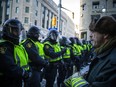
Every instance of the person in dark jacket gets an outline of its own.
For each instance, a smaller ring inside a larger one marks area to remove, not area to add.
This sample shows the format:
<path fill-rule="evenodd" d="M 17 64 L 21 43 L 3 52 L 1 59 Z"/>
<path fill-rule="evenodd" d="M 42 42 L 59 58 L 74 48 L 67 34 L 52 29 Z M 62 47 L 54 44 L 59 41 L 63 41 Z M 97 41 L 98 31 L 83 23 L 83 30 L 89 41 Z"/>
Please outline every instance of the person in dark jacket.
<path fill-rule="evenodd" d="M 71 59 L 72 59 L 74 64 L 76 67 L 75 71 L 81 72 L 80 71 L 80 61 L 81 63 L 80 59 L 80 55 L 78 55 L 79 53 L 79 51 L 75 45 L 76 43 L 76 41 L 74 37 L 70 37 L 69 40 L 72 42 L 70 43 L 71 49 Z"/>
<path fill-rule="evenodd" d="M 57 69 L 59 74 L 57 81 L 58 79 L 58 82 L 61 78 L 60 76 L 62 73 L 62 66 L 61 68 L 62 64 L 62 61 L 61 63 L 62 59 L 62 55 L 66 52 L 66 48 L 65 48 L 61 50 L 60 46 L 57 40 L 58 40 L 58 38 L 59 34 L 57 30 L 50 30 L 48 34 L 47 38 L 44 43 L 44 47 L 45 59 L 47 59 L 49 62 L 50 63 L 48 68 L 46 68 L 45 76 L 46 82 L 46 87 L 53 87 L 54 85 L 55 79 L 57 75 Z M 59 85 L 58 87 L 60 87 Z"/>
<path fill-rule="evenodd" d="M 63 64 L 62 68 L 63 66 L 63 71 L 61 75 L 60 74 L 61 80 L 60 78 L 59 82 L 61 86 L 57 86 L 60 87 L 65 87 L 63 81 L 69 77 L 73 74 L 73 67 L 74 63 L 73 65 L 73 60 L 71 59 L 73 54 L 71 54 L 72 52 L 71 53 L 71 48 L 70 44 L 71 42 L 67 37 L 63 36 L 62 37 L 59 41 L 61 49 L 65 48 L 66 47 L 67 48 L 65 53 L 62 55 L 63 60 Z"/>
<path fill-rule="evenodd" d="M 0 40 L 0 87 L 24 87 L 25 83 L 25 82 L 31 75 L 31 73 L 29 69 L 30 69 L 28 65 L 28 56 L 24 48 L 20 45 L 19 44 L 19 36 L 23 27 L 20 21 L 15 19 L 10 19 L 6 21 L 3 25 L 3 31 L 2 38 Z"/>
<path fill-rule="evenodd" d="M 92 38 L 92 42 L 95 49 L 94 53 L 95 53 L 94 59 L 92 61 L 90 65 L 90 68 L 88 73 L 87 76 L 86 75 L 84 80 L 82 77 L 76 77 L 75 81 L 72 77 L 69 81 L 69 78 L 65 83 L 69 82 L 71 83 L 67 85 L 70 85 L 74 87 L 81 87 L 79 86 L 83 87 L 116 87 L 116 58 L 115 60 L 116 52 L 116 20 L 111 16 L 104 16 L 100 18 L 96 23 L 92 22 L 91 22 L 90 26 L 90 30 L 92 34 L 91 33 Z M 74 85 L 78 85 L 78 86 L 74 86 Z"/>
<path fill-rule="evenodd" d="M 32 69 L 32 78 L 31 78 L 29 87 L 41 87 L 40 83 L 41 79 L 41 70 L 43 67 L 47 67 L 48 66 L 48 62 L 44 60 L 43 56 L 44 56 L 43 46 L 39 41 L 38 39 L 40 34 L 40 29 L 39 28 L 35 26 L 31 26 L 27 32 L 27 39 L 21 42 L 21 43 L 25 48 L 28 54 L 29 58 L 29 64 Z"/>

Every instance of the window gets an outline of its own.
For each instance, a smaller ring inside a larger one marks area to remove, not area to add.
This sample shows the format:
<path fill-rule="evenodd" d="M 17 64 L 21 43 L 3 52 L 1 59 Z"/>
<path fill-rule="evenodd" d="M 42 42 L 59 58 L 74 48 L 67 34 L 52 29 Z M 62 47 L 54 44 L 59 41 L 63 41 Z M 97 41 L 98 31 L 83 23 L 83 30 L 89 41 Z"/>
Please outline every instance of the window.
<path fill-rule="evenodd" d="M 92 8 L 95 9 L 99 9 L 99 1 L 95 2 L 92 3 Z"/>
<path fill-rule="evenodd" d="M 45 16 L 46 12 L 45 14 L 46 11 L 46 7 L 42 6 L 42 27 L 45 28 Z"/>
<path fill-rule="evenodd" d="M 100 17 L 100 15 L 91 15 L 91 20 L 94 20 L 96 23 L 97 21 Z"/>
<path fill-rule="evenodd" d="M 25 16 L 24 23 L 29 23 L 29 19 L 30 18 L 26 17 Z"/>
<path fill-rule="evenodd" d="M 48 9 L 47 11 L 47 27 L 46 27 L 48 30 L 49 26 L 49 15 L 50 11 Z"/>
<path fill-rule="evenodd" d="M 26 0 L 26 2 L 30 2 L 30 0 Z"/>
<path fill-rule="evenodd" d="M 51 11 L 51 23 L 50 27 L 52 27 L 52 23 L 53 13 Z"/>
<path fill-rule="evenodd" d="M 113 8 L 116 8 L 116 0 L 114 0 L 113 3 Z"/>
<path fill-rule="evenodd" d="M 34 24 L 37 25 L 37 21 L 36 19 Z"/>
<path fill-rule="evenodd" d="M 19 7 L 16 7 L 15 12 L 15 13 L 19 13 Z"/>
<path fill-rule="evenodd" d="M 38 12 L 39 11 L 35 10 L 35 15 L 38 16 Z"/>
<path fill-rule="evenodd" d="M 19 3 L 19 0 L 16 0 L 16 3 Z"/>
<path fill-rule="evenodd" d="M 87 40 L 87 32 L 81 32 L 81 39 L 83 39 Z"/>
<path fill-rule="evenodd" d="M 86 3 L 85 2 L 83 5 L 81 5 L 83 11 L 85 8 Z"/>
<path fill-rule="evenodd" d="M 25 13 L 29 13 L 29 7 L 25 7 Z"/>
<path fill-rule="evenodd" d="M 36 4 L 38 8 L 38 0 L 36 0 Z"/>

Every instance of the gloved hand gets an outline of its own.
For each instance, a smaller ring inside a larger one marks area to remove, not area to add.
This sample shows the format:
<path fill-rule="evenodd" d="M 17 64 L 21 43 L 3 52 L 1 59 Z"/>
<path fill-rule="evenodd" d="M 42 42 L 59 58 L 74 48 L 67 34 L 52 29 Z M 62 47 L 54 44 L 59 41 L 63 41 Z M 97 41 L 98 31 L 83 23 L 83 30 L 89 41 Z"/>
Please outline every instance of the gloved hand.
<path fill-rule="evenodd" d="M 31 78 L 32 76 L 32 72 L 31 71 L 27 71 L 23 69 L 23 76 L 22 74 L 24 81 L 25 81 Z"/>
<path fill-rule="evenodd" d="M 64 80 L 64 85 L 65 83 L 66 87 L 75 87 L 73 86 L 78 87 L 82 87 L 89 84 L 88 83 L 85 79 L 84 80 L 82 76 L 77 73 L 76 73 L 74 74 L 68 78 L 69 79 Z"/>
<path fill-rule="evenodd" d="M 67 48 L 65 46 L 61 51 L 62 55 L 63 54 L 66 52 Z"/>
<path fill-rule="evenodd" d="M 46 61 L 45 68 L 49 67 L 49 61 Z"/>

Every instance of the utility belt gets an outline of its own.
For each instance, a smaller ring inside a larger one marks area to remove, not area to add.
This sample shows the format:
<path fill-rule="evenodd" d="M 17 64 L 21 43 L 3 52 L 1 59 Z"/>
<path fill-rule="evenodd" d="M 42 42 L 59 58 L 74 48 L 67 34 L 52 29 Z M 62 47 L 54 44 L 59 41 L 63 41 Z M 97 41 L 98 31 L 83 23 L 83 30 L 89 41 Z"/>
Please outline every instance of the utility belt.
<path fill-rule="evenodd" d="M 52 66 L 59 66 L 61 64 L 61 60 L 58 61 L 52 62 L 50 62 L 51 67 Z"/>

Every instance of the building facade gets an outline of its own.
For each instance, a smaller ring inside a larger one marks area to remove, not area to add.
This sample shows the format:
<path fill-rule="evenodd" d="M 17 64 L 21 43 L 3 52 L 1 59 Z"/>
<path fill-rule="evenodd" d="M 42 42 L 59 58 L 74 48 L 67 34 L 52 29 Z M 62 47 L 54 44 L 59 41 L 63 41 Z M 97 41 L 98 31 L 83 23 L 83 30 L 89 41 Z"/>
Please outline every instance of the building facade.
<path fill-rule="evenodd" d="M 52 26 L 52 18 L 55 17 L 56 17 L 57 20 L 58 18 L 58 7 L 54 1 L 52 0 L 0 0 L 0 24 L 1 24 L 6 20 L 12 18 L 13 18 L 17 19 L 21 21 L 25 29 L 28 30 L 30 26 L 35 25 L 39 27 L 41 29 L 43 36 L 47 34 L 48 30 L 52 28 L 56 28 L 57 30 L 58 24 L 58 20 L 56 21 L 56 25 L 54 26 Z M 75 36 L 75 32 L 74 27 L 75 29 L 75 24 L 73 22 L 67 15 L 67 14 L 62 11 L 61 12 L 61 21 L 60 21 L 61 23 L 62 35 L 69 36 L 67 37 L 71 36 Z"/>
<path fill-rule="evenodd" d="M 95 19 L 96 21 L 101 17 L 105 15 L 111 15 L 116 18 L 116 0 L 80 0 L 80 6 L 81 4 L 80 11 L 80 19 L 79 32 L 80 30 L 79 36 L 81 39 L 90 40 L 90 36 L 89 25 L 91 21 L 91 20 Z"/>

